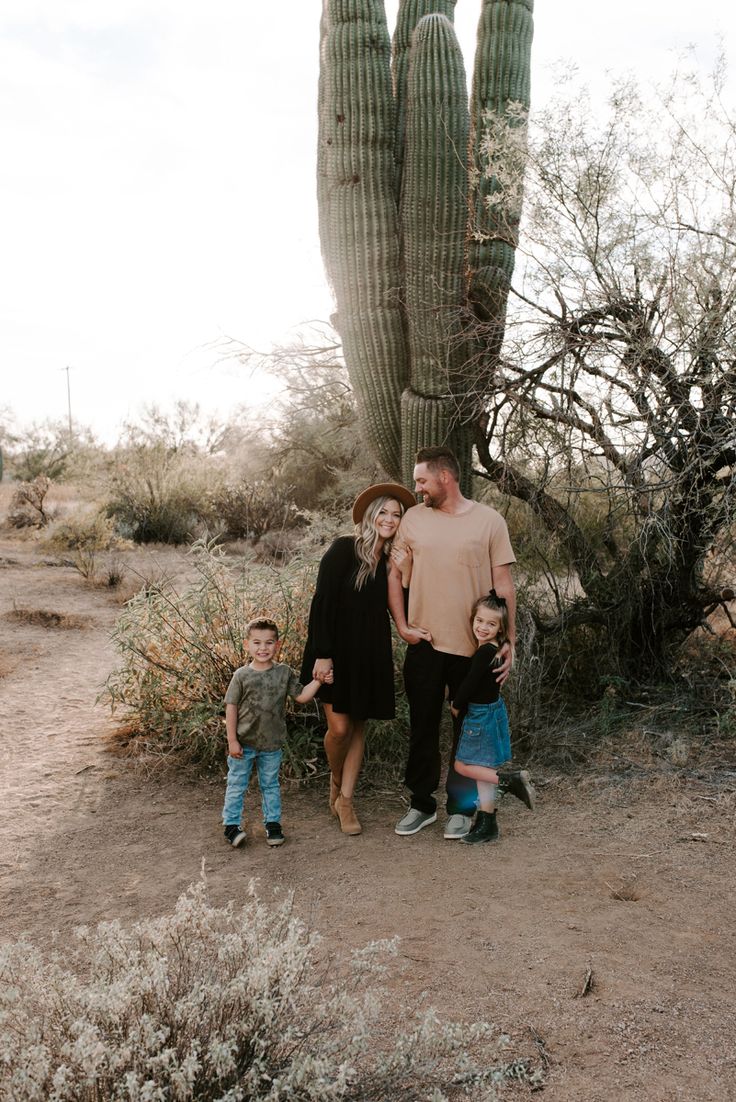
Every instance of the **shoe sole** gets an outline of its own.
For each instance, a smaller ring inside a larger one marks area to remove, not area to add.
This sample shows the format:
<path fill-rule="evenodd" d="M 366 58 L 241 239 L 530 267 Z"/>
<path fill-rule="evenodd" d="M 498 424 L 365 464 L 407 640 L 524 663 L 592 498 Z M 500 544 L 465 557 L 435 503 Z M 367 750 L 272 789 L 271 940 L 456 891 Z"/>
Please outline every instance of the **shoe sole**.
<path fill-rule="evenodd" d="M 243 844 L 246 840 L 247 836 L 245 833 L 240 833 L 242 834 L 238 835 L 231 841 L 228 843 L 234 848 L 236 848 Z"/>
<path fill-rule="evenodd" d="M 469 834 L 471 829 L 470 825 L 465 832 L 461 834 L 444 832 L 443 836 L 445 840 L 460 840 L 465 837 Z"/>
<path fill-rule="evenodd" d="M 271 839 L 267 838 L 266 841 L 268 846 L 273 847 L 279 846 L 285 843 L 286 838 L 281 838 Z"/>
<path fill-rule="evenodd" d="M 436 822 L 437 817 L 435 813 L 432 816 L 427 818 L 418 825 L 410 829 L 401 829 L 397 826 L 395 829 L 395 833 L 400 836 L 410 836 L 419 832 L 426 827 Z"/>
<path fill-rule="evenodd" d="M 499 841 L 499 835 L 493 838 L 475 839 L 470 838 L 466 835 L 459 840 L 465 844 L 473 845 L 492 844 Z"/>
<path fill-rule="evenodd" d="M 525 769 L 520 772 L 520 779 L 524 788 L 527 798 L 522 801 L 529 810 L 534 811 L 535 808 L 536 796 L 535 790 L 530 781 L 529 774 Z"/>

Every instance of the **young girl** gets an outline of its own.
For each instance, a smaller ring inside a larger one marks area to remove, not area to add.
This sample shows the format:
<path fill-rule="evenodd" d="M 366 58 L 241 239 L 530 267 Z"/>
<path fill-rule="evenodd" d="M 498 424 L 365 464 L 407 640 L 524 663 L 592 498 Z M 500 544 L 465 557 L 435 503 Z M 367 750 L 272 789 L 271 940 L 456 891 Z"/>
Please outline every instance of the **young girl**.
<path fill-rule="evenodd" d="M 505 705 L 500 696 L 494 666 L 498 650 L 507 637 L 508 617 L 506 601 L 492 589 L 487 596 L 479 598 L 473 606 L 471 622 L 473 632 L 478 644 L 470 669 L 455 695 L 452 705 L 453 715 L 465 715 L 456 754 L 455 769 L 460 774 L 476 780 L 479 798 L 479 808 L 473 827 L 460 841 L 467 844 L 477 844 L 495 841 L 499 835 L 495 809 L 497 789 L 516 795 L 531 811 L 534 806 L 534 791 L 526 771 L 499 771 L 499 767 L 510 760 L 511 754 L 508 720 Z"/>

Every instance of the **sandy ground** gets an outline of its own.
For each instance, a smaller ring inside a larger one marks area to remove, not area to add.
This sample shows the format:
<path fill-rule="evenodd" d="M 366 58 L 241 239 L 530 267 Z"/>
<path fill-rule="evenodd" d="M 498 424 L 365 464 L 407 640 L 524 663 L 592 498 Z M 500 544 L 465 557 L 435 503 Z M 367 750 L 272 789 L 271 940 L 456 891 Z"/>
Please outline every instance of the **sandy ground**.
<path fill-rule="evenodd" d="M 213 900 L 243 899 L 250 877 L 258 877 L 262 896 L 293 888 L 298 910 L 317 926 L 335 954 L 378 938 L 400 936 L 399 962 L 392 983 L 396 996 L 460 1019 L 486 1018 L 511 1035 L 511 1051 L 546 1067 L 545 1097 L 562 1102 L 652 1099 L 736 1100 L 736 1044 L 733 1013 L 736 965 L 733 905 L 736 774 L 704 778 L 652 767 L 591 775 L 581 781 L 541 776 L 537 813 L 508 798 L 500 810 L 501 842 L 478 851 L 442 840 L 441 823 L 412 838 L 397 838 L 392 827 L 404 808 L 401 791 L 358 800 L 365 833 L 359 838 L 344 838 L 326 812 L 326 781 L 284 791 L 286 846 L 266 848 L 256 798 L 248 796 L 248 846 L 234 852 L 223 843 L 219 821 L 223 784 L 172 775 L 147 775 L 105 748 L 114 723 L 95 697 L 116 659 L 107 636 L 119 610 L 109 592 L 88 586 L 70 567 L 56 565 L 31 542 L 0 541 L 0 909 L 2 937 L 63 942 L 74 926 L 116 918 L 126 921 L 166 910 L 204 867 Z M 72 617 L 72 627 L 49 626 L 13 616 L 13 609 L 36 609 Z M 593 989 L 579 997 L 589 971 Z"/>

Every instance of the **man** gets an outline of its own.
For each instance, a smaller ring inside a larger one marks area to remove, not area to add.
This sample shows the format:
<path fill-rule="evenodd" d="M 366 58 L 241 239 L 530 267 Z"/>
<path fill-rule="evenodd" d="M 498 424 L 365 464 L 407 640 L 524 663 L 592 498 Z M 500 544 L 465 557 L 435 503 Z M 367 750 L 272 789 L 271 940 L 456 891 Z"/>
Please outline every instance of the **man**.
<path fill-rule="evenodd" d="M 463 497 L 459 487 L 460 467 L 452 450 L 442 447 L 420 449 L 414 470 L 415 489 L 424 502 L 406 511 L 395 539 L 395 559 L 401 560 L 401 570 L 392 569 L 389 579 L 389 606 L 400 635 L 408 644 L 404 668 L 404 681 L 410 709 L 410 743 L 405 782 L 412 795 L 410 809 L 394 829 L 398 835 L 412 835 L 437 820 L 435 793 L 440 777 L 439 729 L 446 688 L 451 700 L 468 670 L 476 647 L 470 624 L 470 611 L 475 600 L 492 588 L 507 601 L 509 620 L 509 643 L 501 647 L 498 680 L 502 685 L 510 672 L 515 635 L 515 591 L 510 567 L 515 561 L 505 521 L 496 510 Z M 469 831 L 477 795 L 476 782 L 455 772 L 454 764 L 461 723 L 453 718 L 453 743 L 446 784 L 448 817 L 443 837 L 457 840 Z M 405 611 L 402 576 L 410 578 L 408 616 Z"/>

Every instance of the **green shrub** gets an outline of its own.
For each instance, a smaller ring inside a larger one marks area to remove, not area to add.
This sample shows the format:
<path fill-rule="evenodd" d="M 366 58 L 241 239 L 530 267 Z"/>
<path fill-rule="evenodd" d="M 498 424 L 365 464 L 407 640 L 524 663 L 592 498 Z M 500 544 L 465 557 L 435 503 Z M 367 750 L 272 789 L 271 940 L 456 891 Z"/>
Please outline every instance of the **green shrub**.
<path fill-rule="evenodd" d="M 85 579 L 94 580 L 98 552 L 111 550 L 120 544 L 111 520 L 100 513 L 80 513 L 68 516 L 56 526 L 46 542 L 46 546 L 54 552 L 72 552 L 74 566 Z"/>
<path fill-rule="evenodd" d="M 127 930 L 115 922 L 77 931 L 80 946 L 76 953 L 48 954 L 25 942 L 0 949 L 0 1096 L 18 1102 L 149 1102 L 178 1099 L 182 1102 L 307 1102 L 445 1099 L 441 1089 L 449 1084 L 453 1097 L 495 1098 L 495 1085 L 513 1077 L 540 1086 L 541 1077 L 523 1062 L 495 1063 L 505 1040 L 484 1023 L 441 1024 L 431 1009 L 416 1016 L 392 1005 L 396 1020 L 408 1023 L 399 1031 L 385 1029 L 387 996 L 380 985 L 381 957 L 395 950 L 395 943 L 377 943 L 354 953 L 349 977 L 341 974 L 339 985 L 324 984 L 316 953 L 317 939 L 293 913 L 290 900 L 271 908 L 257 901 L 252 890 L 243 907 L 213 908 L 201 883 L 180 897 L 172 914 L 139 922 Z M 465 1054 L 475 1047 L 483 1061 L 482 1071 Z"/>
<path fill-rule="evenodd" d="M 304 523 L 304 519 L 294 504 L 291 487 L 279 485 L 271 479 L 242 480 L 224 485 L 208 493 L 202 507 L 211 533 L 221 533 L 227 539 L 247 539 L 258 541 L 267 533 L 288 530 Z"/>
<path fill-rule="evenodd" d="M 140 737 L 147 749 L 210 765 L 221 762 L 224 754 L 224 695 L 234 670 L 247 662 L 244 640 L 246 624 L 257 615 L 269 615 L 279 624 L 282 640 L 280 659 L 298 670 L 306 634 L 309 606 L 314 587 L 316 564 L 297 560 L 279 569 L 242 560 L 238 566 L 202 542 L 191 551 L 198 580 L 179 594 L 166 580 L 147 587 L 129 602 L 112 634 L 123 664 L 108 680 L 105 694 L 114 710 L 123 709 L 129 729 Z"/>
<path fill-rule="evenodd" d="M 281 566 L 240 559 L 236 563 L 221 550 L 199 542 L 191 553 L 198 580 L 180 593 L 165 580 L 147 585 L 128 603 L 112 634 L 122 665 L 108 679 L 103 697 L 125 722 L 125 729 L 142 749 L 211 767 L 222 763 L 225 754 L 224 695 L 234 670 L 248 661 L 243 640 L 247 623 L 257 615 L 269 615 L 279 624 L 283 643 L 279 659 L 300 670 L 319 556 L 324 548 L 313 548 L 312 556 L 295 557 Z M 398 711 L 396 721 L 370 724 L 366 758 L 368 780 L 395 778 L 404 764 L 407 746 L 408 717 L 401 684 L 402 642 L 394 638 L 394 661 Z M 284 748 L 285 772 L 301 778 L 322 770 L 324 725 L 317 704 L 308 704 L 288 715 L 289 738 Z"/>
<path fill-rule="evenodd" d="M 110 481 L 109 495 L 105 508 L 106 514 L 114 519 L 121 534 L 139 543 L 162 542 L 176 545 L 189 542 L 195 535 L 203 503 L 215 471 L 214 461 L 168 450 L 163 444 L 135 446 L 122 452 Z"/>

